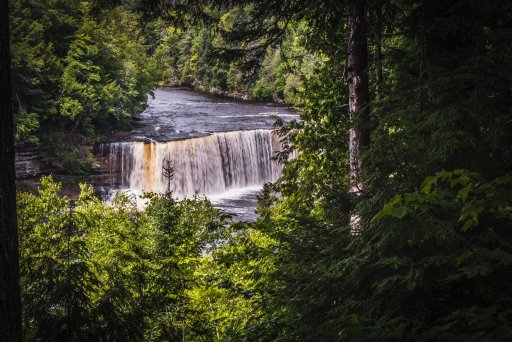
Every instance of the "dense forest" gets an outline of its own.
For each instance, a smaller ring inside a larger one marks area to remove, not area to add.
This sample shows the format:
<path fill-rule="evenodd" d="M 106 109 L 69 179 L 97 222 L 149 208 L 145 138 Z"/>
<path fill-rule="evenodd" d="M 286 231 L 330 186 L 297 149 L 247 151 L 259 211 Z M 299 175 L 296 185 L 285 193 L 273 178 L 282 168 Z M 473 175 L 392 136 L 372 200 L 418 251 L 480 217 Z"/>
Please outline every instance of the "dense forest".
<path fill-rule="evenodd" d="M 163 77 L 162 70 L 156 57 L 151 56 L 134 14 L 121 7 L 105 11 L 93 11 L 91 2 L 63 1 L 17 1 L 11 1 L 11 38 L 14 109 L 16 113 L 16 138 L 19 143 L 40 144 L 50 149 L 65 165 L 72 172 L 90 172 L 94 167 L 94 161 L 89 150 L 83 146 L 92 143 L 102 135 L 130 124 L 130 120 L 145 109 L 148 94 Z"/>
<path fill-rule="evenodd" d="M 280 180 L 265 185 L 258 198 L 257 222 L 234 222 L 231 215 L 213 207 L 207 197 L 177 198 L 170 187 L 166 194 L 145 193 L 146 208 L 139 208 L 132 196 L 120 193 L 110 203 L 95 196 L 92 187 L 82 183 L 76 202 L 59 195 L 60 184 L 50 177 L 42 177 L 38 193 L 17 193 L 16 206 L 19 240 L 22 331 L 25 341 L 339 341 L 504 341 L 512 339 L 512 285 L 507 279 L 512 270 L 512 3 L 508 1 L 441 0 L 384 0 L 134 1 L 12 0 L 9 5 L 13 109 L 16 145 L 43 145 L 64 161 L 70 173 L 91 173 L 96 166 L 89 147 L 111 133 L 129 128 L 147 106 L 147 98 L 157 86 L 187 86 L 202 91 L 251 100 L 285 103 L 301 109 L 300 121 L 274 121 L 283 149 L 273 157 L 284 165 Z M 174 173 L 170 163 L 164 171 L 170 183 Z"/>

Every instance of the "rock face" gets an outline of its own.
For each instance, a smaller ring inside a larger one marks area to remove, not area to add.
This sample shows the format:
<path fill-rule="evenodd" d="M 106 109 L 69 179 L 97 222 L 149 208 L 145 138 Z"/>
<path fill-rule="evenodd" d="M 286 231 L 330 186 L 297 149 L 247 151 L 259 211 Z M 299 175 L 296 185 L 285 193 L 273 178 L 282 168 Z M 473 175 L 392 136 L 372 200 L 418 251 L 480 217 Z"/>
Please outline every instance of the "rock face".
<path fill-rule="evenodd" d="M 52 156 L 47 149 L 37 146 L 17 146 L 15 158 L 16 176 L 18 186 L 18 190 L 32 192 L 36 192 L 39 185 L 39 177 L 46 175 L 53 175 L 55 179 L 63 184 L 63 194 L 72 199 L 77 199 L 79 192 L 79 183 L 84 182 L 93 185 L 96 193 L 101 196 L 107 194 L 109 189 L 113 186 L 119 185 L 118 176 L 122 171 L 114 169 L 115 163 L 111 163 L 112 156 L 110 154 L 110 150 L 104 150 L 99 147 L 91 148 L 98 164 L 100 166 L 93 174 L 87 175 L 69 175 L 59 159 Z"/>
<path fill-rule="evenodd" d="M 47 150 L 41 147 L 25 146 L 16 146 L 15 162 L 16 174 L 16 179 L 24 179 L 32 177 L 36 177 L 47 174 L 58 173 L 63 171 L 57 159 L 53 157 L 51 157 Z"/>

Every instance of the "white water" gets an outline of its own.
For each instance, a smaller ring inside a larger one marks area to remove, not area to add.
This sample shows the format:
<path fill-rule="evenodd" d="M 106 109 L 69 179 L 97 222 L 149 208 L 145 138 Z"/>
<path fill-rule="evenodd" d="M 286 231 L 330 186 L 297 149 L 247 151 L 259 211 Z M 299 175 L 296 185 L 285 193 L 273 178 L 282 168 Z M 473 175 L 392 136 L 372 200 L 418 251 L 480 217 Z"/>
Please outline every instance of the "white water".
<path fill-rule="evenodd" d="M 270 158 L 281 148 L 278 138 L 269 130 L 257 130 L 216 133 L 205 137 L 159 143 L 129 142 L 113 143 L 99 147 L 104 151 L 109 150 L 109 168 L 114 173 L 120 173 L 120 180 L 121 186 L 139 194 L 144 191 L 163 192 L 167 191 L 167 180 L 163 174 L 163 169 L 166 160 L 171 160 L 174 167 L 174 177 L 172 185 L 173 192 L 179 196 L 198 194 L 214 195 L 214 197 L 227 192 L 236 194 L 238 189 L 259 187 L 266 182 L 275 181 L 281 175 L 281 166 Z"/>

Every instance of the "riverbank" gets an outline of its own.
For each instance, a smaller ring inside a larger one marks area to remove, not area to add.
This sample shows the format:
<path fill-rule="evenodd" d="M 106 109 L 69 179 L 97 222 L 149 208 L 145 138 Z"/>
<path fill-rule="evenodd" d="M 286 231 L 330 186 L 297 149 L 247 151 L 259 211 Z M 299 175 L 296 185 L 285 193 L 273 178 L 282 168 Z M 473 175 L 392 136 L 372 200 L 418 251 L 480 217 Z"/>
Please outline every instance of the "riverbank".
<path fill-rule="evenodd" d="M 179 90 L 187 90 L 210 95 L 217 96 L 234 100 L 242 101 L 257 104 L 281 106 L 285 107 L 291 110 L 294 110 L 298 112 L 302 110 L 299 106 L 298 108 L 295 103 L 288 103 L 283 99 L 273 97 L 272 101 L 261 101 L 251 98 L 247 92 L 230 92 L 222 89 L 218 87 L 207 87 L 200 85 L 191 86 L 187 85 L 162 85 L 158 88 L 163 88 Z"/>

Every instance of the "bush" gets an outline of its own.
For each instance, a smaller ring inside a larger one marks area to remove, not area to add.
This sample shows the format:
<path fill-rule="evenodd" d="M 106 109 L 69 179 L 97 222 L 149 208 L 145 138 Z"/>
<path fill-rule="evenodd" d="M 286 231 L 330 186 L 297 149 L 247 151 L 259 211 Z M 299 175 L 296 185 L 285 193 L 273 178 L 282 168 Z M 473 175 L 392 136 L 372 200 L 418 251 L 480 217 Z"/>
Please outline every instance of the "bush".
<path fill-rule="evenodd" d="M 258 80 L 255 85 L 251 92 L 251 99 L 256 101 L 269 102 L 273 100 L 273 89 L 272 84 L 267 83 L 263 80 Z"/>

